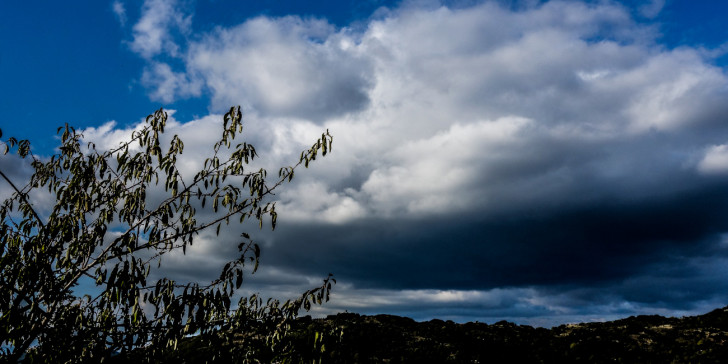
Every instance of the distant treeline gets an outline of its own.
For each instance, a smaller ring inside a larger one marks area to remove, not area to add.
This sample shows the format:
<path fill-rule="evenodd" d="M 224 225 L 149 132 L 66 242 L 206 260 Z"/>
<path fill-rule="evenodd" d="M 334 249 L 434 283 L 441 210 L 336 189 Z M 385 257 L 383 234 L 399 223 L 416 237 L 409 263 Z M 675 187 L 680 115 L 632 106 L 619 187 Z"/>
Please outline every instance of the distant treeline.
<path fill-rule="evenodd" d="M 349 313 L 333 315 L 324 319 L 300 318 L 295 321 L 290 334 L 278 348 L 291 352 L 291 361 L 303 363 L 447 363 L 612 363 L 616 362 L 635 363 L 718 363 L 728 361 L 728 307 L 701 316 L 678 318 L 667 318 L 660 316 L 639 316 L 610 322 L 563 325 L 550 329 L 519 325 L 503 321 L 494 324 L 476 323 L 457 324 L 451 321 L 433 320 L 426 322 L 417 322 L 412 319 L 388 315 L 367 316 Z M 178 350 L 168 354 L 169 363 L 216 363 L 245 362 L 244 357 L 209 358 L 206 349 L 196 337 L 182 342 Z M 219 345 L 255 345 L 254 334 L 231 334 L 234 339 L 221 340 Z M 257 350 L 259 357 L 265 362 L 266 355 Z M 242 353 L 247 349 L 240 347 Z"/>

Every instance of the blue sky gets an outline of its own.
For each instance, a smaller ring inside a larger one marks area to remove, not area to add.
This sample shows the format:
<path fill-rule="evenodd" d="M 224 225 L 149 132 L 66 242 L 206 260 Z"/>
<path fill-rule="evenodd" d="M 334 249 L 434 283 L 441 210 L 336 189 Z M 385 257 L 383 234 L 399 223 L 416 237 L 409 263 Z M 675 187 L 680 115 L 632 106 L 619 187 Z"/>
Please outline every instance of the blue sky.
<path fill-rule="evenodd" d="M 127 14 L 123 26 L 113 11 L 113 3 L 102 1 L 80 1 L 69 3 L 48 2 L 39 7 L 35 2 L 4 2 L 0 16 L 0 77 L 3 81 L 0 114 L 6 132 L 20 136 L 34 137 L 36 143 L 54 144 L 46 140 L 57 126 L 67 122 L 80 127 L 91 126 L 110 120 L 133 123 L 143 114 L 160 106 L 175 108 L 182 115 L 189 117 L 206 113 L 209 102 L 203 97 L 180 100 L 170 103 L 151 101 L 139 80 L 144 63 L 128 46 L 134 21 L 140 16 L 142 2 L 138 1 L 121 2 Z M 338 27 L 364 22 L 381 6 L 397 7 L 400 1 L 325 1 L 307 2 L 266 0 L 251 2 L 207 0 L 185 3 L 186 8 L 193 14 L 192 35 L 220 26 L 231 26 L 259 15 L 277 17 L 291 15 L 323 18 Z M 622 2 L 636 15 L 636 21 L 657 27 L 660 35 L 656 41 L 670 48 L 681 46 L 703 46 L 714 49 L 724 44 L 728 34 L 722 16 L 728 5 L 722 3 L 694 2 L 683 0 L 667 1 L 655 17 L 645 17 L 639 10 L 651 2 L 634 0 Z M 44 124 L 49 133 L 44 133 L 35 126 Z M 725 56 L 714 61 L 725 65 Z M 471 3 L 463 1 L 461 7 Z"/>
<path fill-rule="evenodd" d="M 243 105 L 250 134 L 271 169 L 290 163 L 323 130 L 330 129 L 336 138 L 334 154 L 301 175 L 279 199 L 280 227 L 274 232 L 258 232 L 264 247 L 262 269 L 248 288 L 287 298 L 333 271 L 339 281 L 332 300 L 317 313 L 348 311 L 487 322 L 502 320 L 545 326 L 574 321 L 611 319 L 636 314 L 690 315 L 728 304 L 728 83 L 728 27 L 723 25 L 728 3 L 678 0 L 626 1 L 332 1 L 119 0 L 60 3 L 4 2 L 0 5 L 0 125 L 4 137 L 30 138 L 39 155 L 53 153 L 55 128 L 69 122 L 101 145 L 113 146 L 148 114 L 160 107 L 174 111 L 171 129 L 185 140 L 192 161 L 214 142 L 221 113 L 233 105 Z M 180 256 L 167 262 L 170 272 L 194 279 L 214 276 L 217 264 L 231 252 L 225 244 L 202 239 L 190 263 Z M 8 156 L 0 158 L 0 167 L 22 180 L 27 172 Z"/>
<path fill-rule="evenodd" d="M 0 54 L 0 77 L 3 81 L 0 119 L 7 134 L 34 138 L 35 144 L 46 143 L 51 149 L 54 143 L 46 139 L 53 135 L 56 126 L 67 122 L 78 127 L 92 126 L 110 120 L 128 123 L 136 122 L 142 115 L 161 106 L 174 108 L 187 117 L 206 114 L 209 102 L 203 97 L 180 100 L 170 103 L 161 103 L 150 99 L 145 88 L 139 84 L 140 73 L 146 62 L 128 48 L 128 42 L 132 40 L 131 30 L 141 11 L 142 1 L 121 2 L 127 17 L 122 25 L 113 9 L 113 1 L 79 1 L 67 4 L 54 2 L 45 3 L 41 6 L 31 2 L 6 2 L 1 5 L 0 43 L 4 46 Z M 346 26 L 353 22 L 365 19 L 376 9 L 389 3 L 376 1 L 366 2 L 327 1 L 305 2 L 268 0 L 251 2 L 229 1 L 186 2 L 183 6 L 195 15 L 191 26 L 195 34 L 219 26 L 235 25 L 251 17 L 295 15 L 324 18 L 338 26 Z M 37 127 L 38 122 L 44 124 L 49 133 L 43 133 Z"/>

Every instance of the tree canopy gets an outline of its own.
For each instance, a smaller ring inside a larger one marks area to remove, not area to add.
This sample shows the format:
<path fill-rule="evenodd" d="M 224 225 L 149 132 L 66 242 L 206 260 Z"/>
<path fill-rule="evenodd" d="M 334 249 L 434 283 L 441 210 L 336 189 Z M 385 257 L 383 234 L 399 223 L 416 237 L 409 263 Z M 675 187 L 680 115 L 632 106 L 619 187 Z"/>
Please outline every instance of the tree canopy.
<path fill-rule="evenodd" d="M 148 116 L 143 127 L 133 132 L 128 140 L 109 150 L 100 150 L 69 125 L 57 129 L 62 141 L 57 154 L 46 159 L 32 154 L 29 141 L 10 138 L 5 141 L 5 154 L 12 151 L 29 162 L 33 171 L 27 183 L 20 185 L 0 169 L 0 175 L 14 192 L 0 206 L 0 355 L 13 362 L 23 359 L 32 362 L 101 362 L 144 348 L 146 359 L 153 361 L 166 350 L 175 348 L 180 339 L 193 334 L 219 342 L 233 331 L 241 349 L 221 345 L 220 350 L 243 350 L 236 356 L 242 361 L 255 361 L 261 350 L 271 355 L 284 355 L 285 349 L 277 347 L 289 321 L 300 311 L 327 300 L 333 279 L 330 274 L 321 285 L 303 293 L 299 298 L 283 302 L 238 294 L 244 276 L 257 271 L 261 249 L 247 233 L 242 233 L 238 246 L 239 254 L 222 267 L 218 278 L 208 282 L 181 282 L 168 277 L 157 277 L 164 255 L 174 251 L 186 252 L 203 230 L 214 230 L 218 235 L 223 225 L 252 221 L 275 228 L 277 219 L 275 204 L 269 197 L 282 185 L 292 180 L 297 169 L 330 152 L 332 137 L 327 130 L 311 147 L 301 153 L 296 164 L 278 169 L 277 177 L 271 179 L 265 169 L 251 170 L 250 164 L 257 156 L 254 146 L 245 142 L 235 143 L 243 131 L 241 107 L 233 107 L 224 115 L 221 138 L 212 146 L 211 155 L 195 175 L 183 175 L 177 164 L 185 143 L 176 135 L 164 138 L 167 113 L 161 109 Z M 43 203 L 33 199 L 48 193 L 56 201 L 40 208 Z"/>

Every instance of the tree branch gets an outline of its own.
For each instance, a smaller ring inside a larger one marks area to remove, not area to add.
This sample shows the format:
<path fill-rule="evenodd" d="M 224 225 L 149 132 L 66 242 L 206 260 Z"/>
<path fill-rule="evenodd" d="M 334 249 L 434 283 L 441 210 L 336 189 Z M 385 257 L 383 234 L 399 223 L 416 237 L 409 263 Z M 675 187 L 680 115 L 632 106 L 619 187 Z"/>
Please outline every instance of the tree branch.
<path fill-rule="evenodd" d="M 0 175 L 7 181 L 20 197 L 29 207 L 34 216 L 40 225 L 43 227 L 45 226 L 43 222 L 35 210 L 29 202 L 26 197 L 27 193 L 25 193 L 21 192 L 9 178 L 0 170 Z"/>

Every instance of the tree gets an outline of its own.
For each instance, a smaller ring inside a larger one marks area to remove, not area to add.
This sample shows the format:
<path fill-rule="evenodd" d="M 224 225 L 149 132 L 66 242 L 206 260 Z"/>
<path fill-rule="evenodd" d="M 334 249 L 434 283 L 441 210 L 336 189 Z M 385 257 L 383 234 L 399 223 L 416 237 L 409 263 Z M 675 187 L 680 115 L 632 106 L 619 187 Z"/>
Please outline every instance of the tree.
<path fill-rule="evenodd" d="M 254 273 L 258 266 L 261 248 L 244 232 L 237 248 L 241 254 L 222 268 L 219 278 L 204 285 L 196 282 L 180 282 L 167 278 L 151 281 L 150 274 L 159 270 L 162 256 L 173 251 L 186 251 L 201 231 L 214 229 L 219 235 L 222 224 L 252 220 L 262 227 L 264 222 L 276 227 L 275 203 L 268 201 L 273 192 L 294 177 L 295 170 L 302 165 L 306 167 L 320 154 L 324 156 L 331 150 L 332 137 L 327 130 L 309 149 L 302 152 L 297 164 L 279 169 L 278 176 L 270 183 L 265 169 L 249 171 L 249 164 L 257 155 L 255 148 L 245 142 L 230 146 L 243 129 L 241 109 L 237 106 L 224 115 L 222 136 L 212 149 L 212 155 L 194 176 L 183 176 L 177 166 L 177 159 L 185 147 L 177 135 L 168 140 L 163 138 L 167 114 L 161 109 L 147 117 L 143 128 L 132 133 L 130 140 L 111 150 L 99 150 L 68 125 L 57 130 L 61 137 L 59 153 L 43 161 L 32 153 L 29 141 L 10 138 L 5 143 L 5 154 L 17 147 L 17 155 L 29 161 L 34 171 L 26 185 L 19 187 L 0 169 L 0 175 L 15 192 L 0 205 L 0 346 L 5 360 L 16 362 L 23 357 L 30 362 L 99 362 L 143 348 L 146 358 L 153 361 L 169 349 L 174 349 L 182 338 L 195 334 L 197 339 L 230 344 L 231 339 L 243 345 L 220 345 L 215 355 L 223 355 L 240 346 L 239 359 L 266 350 L 273 356 L 289 322 L 300 310 L 327 301 L 333 280 L 330 273 L 321 286 L 305 292 L 297 300 L 282 302 L 270 299 L 265 302 L 256 295 L 240 298 L 236 306 L 231 303 L 247 272 Z M 32 199 L 44 193 L 55 197 L 55 204 L 43 213 Z M 152 188 L 161 191 L 163 186 L 164 198 L 156 203 L 147 197 Z M 95 287 L 94 293 L 83 295 L 75 291 L 87 286 Z M 198 208 L 212 215 L 206 219 L 196 220 Z"/>

